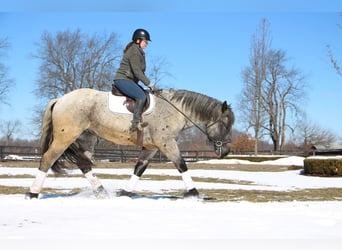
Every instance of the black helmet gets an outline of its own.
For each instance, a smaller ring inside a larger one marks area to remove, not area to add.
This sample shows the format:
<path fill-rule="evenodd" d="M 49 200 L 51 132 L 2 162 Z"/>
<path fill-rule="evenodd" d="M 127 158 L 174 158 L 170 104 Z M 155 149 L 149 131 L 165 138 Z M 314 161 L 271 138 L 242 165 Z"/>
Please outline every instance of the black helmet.
<path fill-rule="evenodd" d="M 151 41 L 150 39 L 150 35 L 149 35 L 148 31 L 147 31 L 143 29 L 138 29 L 134 31 L 132 38 L 133 41 L 136 41 L 138 39 L 142 39 L 146 40 Z"/>

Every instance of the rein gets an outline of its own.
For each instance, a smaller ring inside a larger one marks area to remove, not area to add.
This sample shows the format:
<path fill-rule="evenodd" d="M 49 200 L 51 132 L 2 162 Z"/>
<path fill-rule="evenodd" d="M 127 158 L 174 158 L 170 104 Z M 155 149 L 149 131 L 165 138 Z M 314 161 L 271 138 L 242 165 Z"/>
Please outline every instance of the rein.
<path fill-rule="evenodd" d="M 166 98 L 162 95 L 159 93 L 155 93 L 156 97 L 157 96 L 168 103 L 169 104 L 176 110 L 181 114 L 191 123 L 197 128 L 205 135 L 206 135 L 209 140 L 214 143 L 216 147 L 220 150 L 220 154 L 221 153 L 221 149 L 223 145 L 229 143 L 229 141 L 217 140 L 217 139 L 212 137 L 196 123 L 191 119 L 182 111 Z M 208 128 L 214 125 L 219 122 L 222 122 L 221 118 L 219 118 L 205 127 Z"/>

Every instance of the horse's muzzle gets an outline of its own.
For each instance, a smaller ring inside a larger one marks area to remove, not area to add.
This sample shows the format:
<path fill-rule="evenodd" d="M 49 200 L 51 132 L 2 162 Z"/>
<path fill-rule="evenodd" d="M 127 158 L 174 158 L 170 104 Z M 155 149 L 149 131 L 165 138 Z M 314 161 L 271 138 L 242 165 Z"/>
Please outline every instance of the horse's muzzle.
<path fill-rule="evenodd" d="M 225 156 L 229 154 L 231 147 L 231 143 L 218 143 L 216 142 L 214 146 L 216 155 L 217 155 L 219 159 L 221 159 L 225 157 Z"/>

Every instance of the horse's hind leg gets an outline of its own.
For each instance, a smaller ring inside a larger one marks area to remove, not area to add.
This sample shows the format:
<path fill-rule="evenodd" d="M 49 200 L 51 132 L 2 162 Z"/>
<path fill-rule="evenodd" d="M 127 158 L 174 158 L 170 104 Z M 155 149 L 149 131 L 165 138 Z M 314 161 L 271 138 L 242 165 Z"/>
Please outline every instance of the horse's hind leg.
<path fill-rule="evenodd" d="M 40 192 L 46 179 L 47 173 L 54 162 L 61 156 L 63 152 L 67 147 L 67 146 L 62 149 L 58 149 L 58 147 L 54 147 L 54 143 L 52 143 L 48 151 L 45 152 L 42 157 L 38 171 L 34 180 L 30 188 L 30 190 L 25 196 L 27 199 L 38 198 L 38 195 Z"/>
<path fill-rule="evenodd" d="M 86 160 L 79 159 L 78 158 L 76 163 L 79 168 L 85 176 L 86 178 L 89 182 L 92 187 L 95 197 L 101 199 L 108 198 L 109 196 L 108 192 L 107 192 L 103 186 L 100 181 L 92 170 L 93 165 L 91 161 L 94 151 L 94 147 L 97 141 L 97 137 L 92 131 L 86 130 L 81 135 L 75 142 L 79 144 L 79 148 L 83 151 L 82 152 L 89 160 L 90 161 Z"/>
<path fill-rule="evenodd" d="M 33 183 L 30 188 L 30 191 L 26 194 L 26 198 L 38 198 L 38 195 L 40 192 L 47 175 L 47 172 L 63 153 L 77 138 L 81 133 L 81 132 L 74 131 L 74 136 L 67 136 L 59 134 L 58 136 L 54 136 L 54 139 L 49 148 L 43 155 L 40 164 L 36 177 Z"/>
<path fill-rule="evenodd" d="M 134 189 L 138 181 L 143 174 L 154 155 L 156 154 L 157 150 L 148 150 L 144 148 L 143 148 L 139 156 L 138 161 L 134 167 L 134 171 L 124 190 L 121 190 L 118 195 L 130 195 Z"/>
<path fill-rule="evenodd" d="M 92 170 L 92 164 L 83 164 L 79 162 L 77 162 L 77 164 L 80 169 L 87 179 L 92 187 L 93 192 L 96 198 L 102 199 L 109 198 L 109 195 L 107 191 L 106 191 L 98 177 L 96 175 Z"/>
<path fill-rule="evenodd" d="M 64 151 L 69 145 L 59 145 L 55 140 L 50 146 L 50 148 L 43 154 L 38 171 L 38 172 L 34 181 L 30 187 L 30 191 L 26 194 L 26 198 L 38 198 L 38 194 L 39 194 L 42 188 L 44 183 L 47 176 L 47 173 L 50 168 L 57 159 L 61 156 Z"/>

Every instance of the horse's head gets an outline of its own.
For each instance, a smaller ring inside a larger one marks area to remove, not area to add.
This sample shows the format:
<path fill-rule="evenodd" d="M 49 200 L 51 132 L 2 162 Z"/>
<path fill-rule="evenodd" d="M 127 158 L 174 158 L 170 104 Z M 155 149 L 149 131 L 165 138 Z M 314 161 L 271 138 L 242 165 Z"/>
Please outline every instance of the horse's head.
<path fill-rule="evenodd" d="M 234 115 L 229 104 L 228 106 L 226 100 L 222 105 L 221 113 L 219 115 L 217 119 L 207 125 L 206 127 L 208 139 L 213 143 L 215 151 L 219 158 L 223 158 L 225 156 L 230 152 L 231 144 L 231 129 L 234 122 Z"/>

